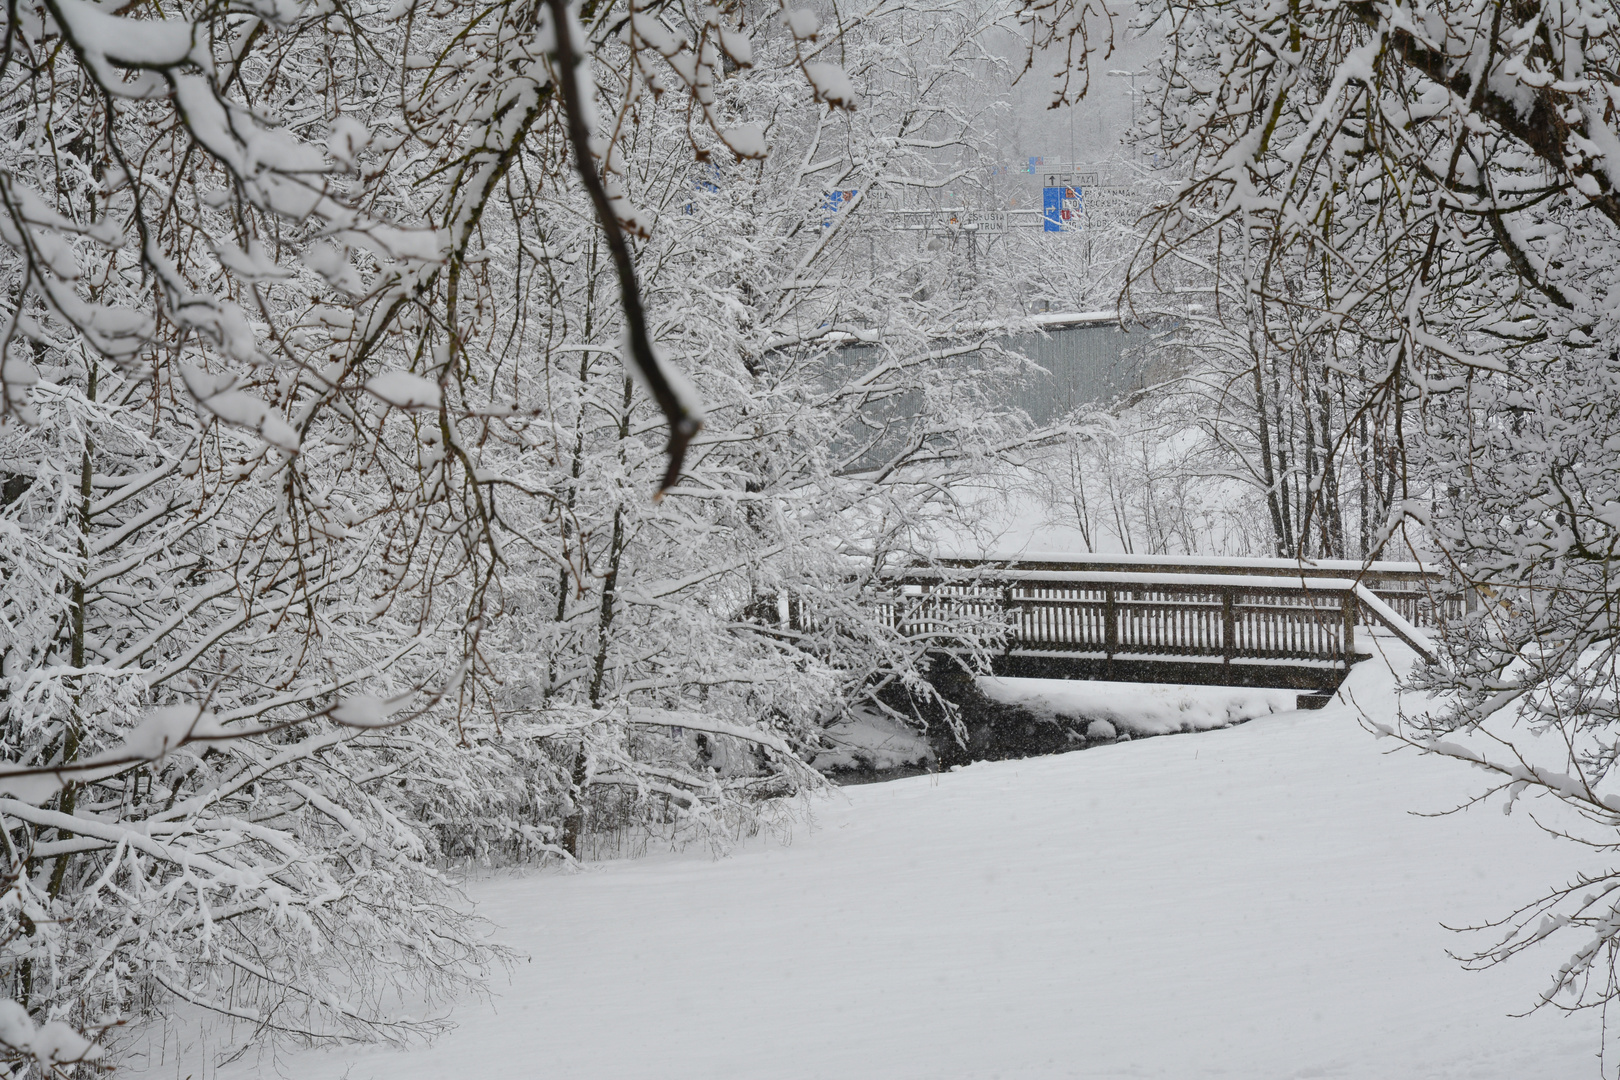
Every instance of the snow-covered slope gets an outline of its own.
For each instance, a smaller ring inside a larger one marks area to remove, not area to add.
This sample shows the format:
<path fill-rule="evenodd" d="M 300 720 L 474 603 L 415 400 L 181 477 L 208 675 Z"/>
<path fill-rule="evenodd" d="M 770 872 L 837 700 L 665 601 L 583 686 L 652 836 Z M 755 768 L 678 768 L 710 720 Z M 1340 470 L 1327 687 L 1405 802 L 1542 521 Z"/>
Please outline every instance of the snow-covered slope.
<path fill-rule="evenodd" d="M 1395 753 L 1363 732 L 1347 704 L 1316 712 L 1275 714 L 1226 730 L 1113 745 L 1056 757 L 1003 762 L 834 792 L 790 845 L 759 842 L 718 861 L 691 854 L 474 883 L 472 889 L 506 943 L 527 953 L 490 1004 L 466 1003 L 455 1012 L 461 1027 L 427 1050 L 354 1048 L 283 1055 L 279 1068 L 299 1080 L 548 1077 L 676 1080 L 1034 1078 L 1297 1078 L 1569 1080 L 1597 1076 L 1598 1017 L 1544 1013 L 1517 1018 L 1566 948 L 1479 975 L 1462 972 L 1444 953 L 1468 944 L 1440 926 L 1498 916 L 1577 866 L 1581 855 L 1539 833 L 1524 812 L 1505 818 L 1494 806 L 1439 819 L 1411 813 L 1448 807 L 1480 782 L 1461 766 Z M 1388 707 L 1393 679 L 1373 662 L 1361 665 L 1346 686 L 1367 706 Z M 234 1063 L 219 1076 L 272 1074 L 269 1059 Z M 172 1045 L 146 1075 L 177 1076 Z"/>

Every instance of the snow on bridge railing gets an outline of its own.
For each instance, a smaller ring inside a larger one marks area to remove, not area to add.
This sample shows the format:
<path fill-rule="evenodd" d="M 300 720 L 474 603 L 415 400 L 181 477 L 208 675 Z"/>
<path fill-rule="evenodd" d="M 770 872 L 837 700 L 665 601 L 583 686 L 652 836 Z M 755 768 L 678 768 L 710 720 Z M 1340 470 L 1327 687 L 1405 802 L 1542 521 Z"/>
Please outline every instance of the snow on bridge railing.
<path fill-rule="evenodd" d="M 1425 634 L 1394 610 L 1380 597 L 1364 586 L 1358 584 L 1355 589 L 1363 611 L 1375 618 L 1431 663 L 1439 663 L 1439 657 L 1436 649 Z"/>
<path fill-rule="evenodd" d="M 896 628 L 927 633 L 946 613 L 1005 618 L 1009 647 L 1098 654 L 1109 659 L 1127 655 L 1204 656 L 1227 664 L 1245 660 L 1306 661 L 1344 665 L 1355 662 L 1355 624 L 1381 624 L 1430 661 L 1438 658 L 1432 643 L 1414 623 L 1366 584 L 1374 569 L 1428 581 L 1431 575 L 1416 564 L 1315 564 L 1302 573 L 1297 562 L 1281 573 L 1283 560 L 1178 561 L 1172 566 L 1144 559 L 1034 560 L 1024 557 L 1015 564 L 959 559 L 897 570 L 890 579 L 902 588 L 889 610 Z M 1361 577 L 1326 575 L 1354 568 Z"/>
<path fill-rule="evenodd" d="M 1406 561 L 1314 560 L 1220 556 L 1181 556 L 1023 551 L 1013 552 L 958 553 L 916 564 L 962 570 L 1033 570 L 1117 573 L 1206 574 L 1277 577 L 1296 581 L 1331 578 L 1349 579 L 1367 588 L 1403 620 L 1417 628 L 1436 629 L 1464 614 L 1469 594 L 1433 562 Z"/>
<path fill-rule="evenodd" d="M 930 565 L 958 567 L 1000 566 L 1028 569 L 1145 570 L 1175 573 L 1259 574 L 1268 576 L 1333 577 L 1444 581 L 1446 572 L 1418 561 L 1305 560 L 1288 558 L 1184 555 L 1152 555 L 1023 551 L 1014 553 L 964 553 L 937 557 Z"/>

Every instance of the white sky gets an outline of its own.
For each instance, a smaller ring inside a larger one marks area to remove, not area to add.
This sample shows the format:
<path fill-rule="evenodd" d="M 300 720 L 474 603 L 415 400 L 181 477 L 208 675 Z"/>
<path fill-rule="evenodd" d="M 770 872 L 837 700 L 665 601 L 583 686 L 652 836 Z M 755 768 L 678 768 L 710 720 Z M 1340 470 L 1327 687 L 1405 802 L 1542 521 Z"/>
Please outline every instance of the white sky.
<path fill-rule="evenodd" d="M 1130 79 L 1104 75 L 1105 71 L 1140 71 L 1156 57 L 1160 43 L 1157 35 L 1143 39 L 1132 34 L 1128 28 L 1132 13 L 1127 7 L 1115 21 L 1115 50 L 1107 60 L 1097 59 L 1089 92 L 1078 106 L 1048 109 L 1056 82 L 1051 75 L 1062 54 L 1053 55 L 1049 63 L 1025 74 L 1010 91 L 1011 113 L 1000 132 L 1000 153 L 1009 165 L 1034 156 L 1044 157 L 1048 166 L 1054 162 L 1103 163 L 1127 160 L 1128 152 L 1121 142 L 1131 122 Z M 1023 65 L 1024 42 L 1009 40 L 1005 56 L 1017 66 Z M 1138 91 L 1144 87 L 1145 80 L 1137 79 Z"/>

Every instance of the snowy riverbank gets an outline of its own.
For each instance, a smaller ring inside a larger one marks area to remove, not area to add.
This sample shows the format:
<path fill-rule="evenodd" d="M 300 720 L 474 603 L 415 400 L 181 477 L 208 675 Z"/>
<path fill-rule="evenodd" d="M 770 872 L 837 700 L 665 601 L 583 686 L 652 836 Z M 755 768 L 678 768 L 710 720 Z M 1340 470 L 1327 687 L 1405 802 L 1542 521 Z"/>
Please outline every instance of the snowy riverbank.
<path fill-rule="evenodd" d="M 1103 721 L 1122 734 L 1132 737 L 1211 730 L 1296 708 L 1297 691 L 1286 690 L 1089 681 L 983 677 L 976 682 L 989 699 L 1005 704 L 1022 706 L 1038 716 Z"/>
<path fill-rule="evenodd" d="M 924 1080 L 1057 1077 L 1269 1080 L 1287 1078 L 1571 1080 L 1597 1076 L 1598 1017 L 1541 1013 L 1519 1020 L 1567 943 L 1485 974 L 1464 973 L 1444 953 L 1470 944 L 1440 927 L 1497 916 L 1569 875 L 1582 856 L 1494 806 L 1436 819 L 1411 813 L 1449 807 L 1481 783 L 1466 767 L 1389 750 L 1359 727 L 1351 707 L 1339 702 L 1317 713 L 1282 712 L 1209 733 L 1122 743 L 1064 756 L 993 763 L 831 793 L 790 844 L 757 841 L 718 861 L 696 853 L 472 883 L 502 942 L 526 954 L 488 1003 L 468 1002 L 453 1014 L 460 1027 L 426 1050 L 353 1047 L 282 1055 L 281 1073 L 304 1080 L 568 1078 Z M 1374 660 L 1358 667 L 1347 687 L 1369 707 L 1388 708 L 1393 679 Z M 178 1069 L 172 1044 L 120 1076 L 216 1078 L 215 1070 Z M 275 1074 L 268 1057 L 217 1070 L 220 1079 Z"/>
<path fill-rule="evenodd" d="M 1210 730 L 1293 709 L 1298 693 L 1287 690 L 1016 678 L 979 677 L 975 685 L 985 701 L 1016 708 L 1027 721 L 1053 726 L 1058 746 L 1064 746 L 1063 733 L 1068 732 L 1067 749 L 1078 750 L 1122 739 Z M 938 755 L 927 734 L 875 710 L 866 710 L 827 729 L 825 739 L 828 745 L 811 763 L 838 784 L 867 783 L 932 772 L 938 768 Z"/>

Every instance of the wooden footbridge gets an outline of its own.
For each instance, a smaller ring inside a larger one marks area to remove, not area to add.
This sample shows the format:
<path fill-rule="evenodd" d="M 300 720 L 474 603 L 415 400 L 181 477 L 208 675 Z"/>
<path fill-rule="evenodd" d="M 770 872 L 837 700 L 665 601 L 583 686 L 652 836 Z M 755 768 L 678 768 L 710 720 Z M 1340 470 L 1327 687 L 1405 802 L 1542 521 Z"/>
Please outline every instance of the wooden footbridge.
<path fill-rule="evenodd" d="M 1357 661 L 1370 656 L 1370 629 L 1379 626 L 1427 657 L 1435 656 L 1429 634 L 1463 613 L 1464 597 L 1442 572 L 1416 563 L 1153 557 L 1043 554 L 1014 558 L 944 559 L 903 571 L 885 611 L 891 625 L 908 637 L 939 636 L 941 652 L 963 651 L 949 640 L 967 618 L 1001 644 L 991 664 L 997 675 L 1288 688 L 1314 692 L 1302 705 L 1322 704 Z"/>

